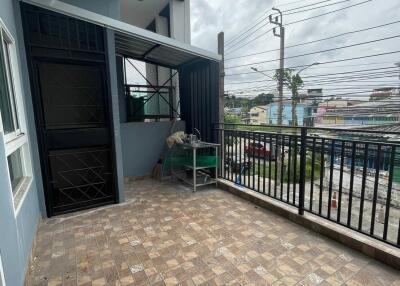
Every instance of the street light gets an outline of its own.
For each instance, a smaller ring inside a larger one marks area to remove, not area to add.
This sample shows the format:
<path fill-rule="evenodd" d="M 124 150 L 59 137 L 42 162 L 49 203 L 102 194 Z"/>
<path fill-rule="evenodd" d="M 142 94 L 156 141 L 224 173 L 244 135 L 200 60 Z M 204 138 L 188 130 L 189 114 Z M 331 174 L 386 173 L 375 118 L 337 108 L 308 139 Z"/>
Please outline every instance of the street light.
<path fill-rule="evenodd" d="M 274 78 L 265 73 L 261 71 L 260 71 L 256 68 L 255 67 L 251 67 L 252 70 L 261 74 L 272 79 Z"/>
<path fill-rule="evenodd" d="M 299 70 L 296 74 L 298 75 L 303 71 L 311 67 L 312 66 L 318 65 L 321 63 L 317 62 L 315 62 Z"/>

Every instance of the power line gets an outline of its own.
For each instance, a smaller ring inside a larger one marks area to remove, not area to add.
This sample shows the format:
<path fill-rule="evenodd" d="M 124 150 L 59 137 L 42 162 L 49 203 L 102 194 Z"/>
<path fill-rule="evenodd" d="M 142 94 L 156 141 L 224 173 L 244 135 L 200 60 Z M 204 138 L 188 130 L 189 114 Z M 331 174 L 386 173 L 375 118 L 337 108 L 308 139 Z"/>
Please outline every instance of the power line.
<path fill-rule="evenodd" d="M 225 46 L 227 47 L 228 46 L 232 43 L 234 42 L 243 35 L 255 27 L 260 23 L 266 19 L 268 19 L 268 16 L 264 15 L 266 13 L 264 13 L 254 21 L 256 21 L 256 23 L 249 28 L 243 32 L 242 32 L 244 30 L 241 30 L 241 32 L 238 33 L 240 35 L 235 36 L 227 42 Z M 267 12 L 270 11 L 269 9 Z M 262 19 L 261 20 L 261 21 L 258 20 Z"/>
<path fill-rule="evenodd" d="M 274 85 L 263 85 L 265 86 L 261 86 L 253 88 L 244 88 L 225 90 L 228 92 L 237 92 L 256 91 L 262 91 L 266 89 L 276 89 L 276 86 Z M 394 84 L 387 85 L 377 84 L 364 84 L 366 85 L 359 86 L 355 86 L 354 89 L 361 89 L 369 87 L 371 91 L 372 90 L 379 88 L 396 88 L 396 85 Z M 309 87 L 314 85 L 309 85 L 308 84 L 307 89 L 313 89 Z M 332 89 L 322 88 L 323 92 L 325 90 L 330 90 Z M 304 89 L 300 89 L 305 92 L 306 90 Z M 345 86 L 346 85 L 342 84 L 341 87 Z"/>
<path fill-rule="evenodd" d="M 348 6 L 338 9 L 325 13 L 314 16 L 307 18 L 295 21 L 285 24 L 285 26 L 291 25 L 297 23 L 305 21 L 319 17 L 333 13 L 347 9 L 373 1 L 374 0 L 368 0 Z M 260 38 L 262 36 L 273 30 L 271 29 L 265 32 L 266 33 L 261 34 L 252 40 L 248 42 L 247 42 L 241 46 L 238 46 L 236 49 L 232 50 L 226 52 L 226 54 L 231 53 L 238 50 Z M 258 30 L 261 28 L 257 29 Z"/>
<path fill-rule="evenodd" d="M 337 75 L 350 74 L 354 73 L 355 75 L 359 74 L 360 75 L 364 75 L 375 74 L 380 71 L 383 72 L 396 72 L 397 75 L 398 73 L 398 68 L 394 66 L 392 67 L 377 68 L 373 69 L 360 70 L 345 72 L 334 73 L 322 74 L 318 74 L 303 76 L 301 76 L 302 79 L 306 78 L 325 77 Z M 227 84 L 251 83 L 262 82 L 266 81 L 265 80 L 264 78 L 263 80 L 239 82 L 227 82 Z M 366 72 L 374 72 L 372 73 L 364 73 Z"/>
<path fill-rule="evenodd" d="M 393 22 L 392 22 L 367 28 L 357 30 L 343 33 L 328 37 L 311 41 L 306 42 L 287 46 L 284 49 L 296 47 L 304 45 L 311 44 L 327 40 L 351 34 L 367 31 L 375 29 L 384 27 L 395 24 L 400 23 L 400 21 L 395 21 Z M 279 51 L 279 49 L 270 49 L 272 50 L 268 50 L 260 52 L 234 57 L 225 59 L 225 61 L 240 58 L 252 56 L 277 51 Z"/>
<path fill-rule="evenodd" d="M 283 11 L 282 13 L 286 16 L 295 14 L 300 13 L 307 12 L 313 10 L 327 7 L 339 4 L 346 2 L 348 2 L 351 0 L 344 0 L 340 1 L 317 7 L 307 8 L 309 9 L 299 11 L 295 11 L 288 13 L 284 13 L 288 11 Z M 303 7 L 299 7 L 296 9 L 305 8 Z"/>
<path fill-rule="evenodd" d="M 304 5 L 298 7 L 292 8 L 282 11 L 282 13 L 283 13 L 295 10 L 301 9 L 307 7 L 318 5 L 323 3 L 332 1 L 334 0 L 323 0 L 325 1 L 320 1 L 315 3 Z M 347 0 L 345 1 L 349 1 L 351 0 Z M 276 14 L 278 13 L 273 13 Z M 279 7 L 281 7 L 280 5 Z"/>
<path fill-rule="evenodd" d="M 363 42 L 358 43 L 339 47 L 323 50 L 308 53 L 297 55 L 286 57 L 283 59 L 288 59 L 301 57 L 316 54 L 333 51 L 342 49 L 349 48 L 362 45 L 369 44 L 382 41 L 389 40 L 400 37 L 400 35 L 394 35 L 396 36 L 387 37 L 379 39 Z M 245 66 L 256 65 L 270 62 L 279 61 L 279 59 L 274 59 L 270 60 L 250 63 L 234 66 L 227 67 L 224 69 L 228 69 L 235 68 Z"/>
<path fill-rule="evenodd" d="M 267 34 L 273 30 L 273 28 L 272 28 L 268 30 L 262 34 L 261 34 L 255 38 L 250 41 L 247 42 L 241 46 L 235 48 L 235 49 L 227 51 L 227 54 L 231 53 L 236 51 L 253 42 L 261 37 L 266 34 Z M 268 23 L 262 26 L 262 27 L 268 24 L 270 23 Z M 259 30 L 258 28 L 257 30 Z"/>
<path fill-rule="evenodd" d="M 363 56 L 357 57 L 348 58 L 337 60 L 327 61 L 323 62 L 319 62 L 319 65 L 321 65 L 333 63 L 349 61 L 357 60 L 374 57 L 393 54 L 400 53 L 400 50 L 396 51 L 381 53 L 370 55 Z M 292 69 L 296 68 L 309 66 L 307 65 L 300 65 L 298 66 L 288 67 Z M 277 69 L 272 69 L 275 70 Z"/>
<path fill-rule="evenodd" d="M 287 23 L 284 25 L 286 26 L 294 24 L 305 21 L 313 19 L 324 16 L 330 14 L 340 11 L 344 10 L 357 6 L 373 1 L 374 0 L 367 0 L 362 2 L 361 2 L 351 5 L 341 8 L 334 10 L 321 14 L 317 15 L 302 19 Z"/>
<path fill-rule="evenodd" d="M 333 66 L 328 66 L 322 67 L 318 65 L 318 67 L 316 66 L 310 67 L 310 70 L 329 69 L 336 68 L 346 68 L 355 66 L 359 67 L 360 66 L 366 66 L 379 65 L 388 64 L 388 63 L 392 64 L 395 62 L 391 61 L 384 61 L 382 62 L 376 62 L 360 64 L 337 65 Z M 225 76 L 229 76 L 246 75 L 260 73 L 257 71 L 249 71 L 249 72 L 227 74 L 225 74 Z M 307 65 L 300 65 L 296 66 L 288 67 L 285 69 L 294 69 L 309 66 Z M 276 71 L 276 69 L 268 69 L 266 70 L 260 70 L 261 72 Z"/>
<path fill-rule="evenodd" d="M 265 23 L 253 31 L 249 33 L 244 37 L 240 39 L 242 41 L 237 41 L 237 42 L 230 45 L 226 47 L 226 53 L 229 53 L 233 51 L 229 51 L 234 48 L 244 40 L 251 36 L 264 27 L 270 24 L 271 23 L 267 22 Z M 253 40 L 260 38 L 258 37 L 256 38 L 251 40 L 250 42 L 255 41 Z M 267 33 L 271 30 L 269 30 L 265 33 Z M 235 48 L 234 51 L 236 50 Z"/>

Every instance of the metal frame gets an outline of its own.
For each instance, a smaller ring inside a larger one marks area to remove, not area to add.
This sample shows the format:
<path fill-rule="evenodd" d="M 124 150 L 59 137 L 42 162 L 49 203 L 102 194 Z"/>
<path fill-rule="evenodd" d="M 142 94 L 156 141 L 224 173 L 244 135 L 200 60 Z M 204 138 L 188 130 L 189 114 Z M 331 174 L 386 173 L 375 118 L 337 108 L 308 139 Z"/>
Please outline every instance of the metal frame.
<path fill-rule="evenodd" d="M 37 133 L 39 154 L 43 178 L 43 184 L 47 216 L 52 216 L 56 214 L 84 209 L 111 203 L 115 203 L 119 201 L 116 175 L 116 164 L 113 121 L 112 115 L 111 94 L 109 79 L 110 78 L 108 65 L 107 48 L 107 39 L 105 29 L 100 27 L 102 38 L 99 39 L 97 33 L 95 37 L 101 44 L 96 51 L 89 51 L 89 49 L 68 49 L 71 47 L 70 43 L 66 44 L 69 48 L 62 48 L 44 44 L 39 54 L 37 48 L 41 45 L 32 45 L 30 41 L 30 36 L 27 29 L 29 23 L 25 14 L 31 11 L 32 7 L 21 2 L 21 10 L 24 32 L 25 47 L 31 86 L 32 99 L 34 110 L 35 122 Z M 47 178 L 51 178 L 51 172 L 49 155 L 46 145 L 46 137 L 43 130 L 44 123 L 42 103 L 38 91 L 39 82 L 38 67 L 38 62 L 49 61 L 54 63 L 67 64 L 82 64 L 98 66 L 105 80 L 102 87 L 104 91 L 104 101 L 105 115 L 107 119 L 109 135 L 108 141 L 106 145 L 110 148 L 110 167 L 112 191 L 112 196 L 101 200 L 93 201 L 93 204 L 84 203 L 77 205 L 73 208 L 56 210 L 54 208 L 54 200 L 52 192 L 52 182 Z M 54 13 L 50 11 L 42 10 L 49 13 Z M 95 55 L 91 59 L 89 55 Z M 93 24 L 84 23 L 88 26 Z M 53 54 L 54 49 L 58 51 Z M 95 33 L 99 32 L 95 29 Z M 58 52 L 62 49 L 62 53 Z"/>
<path fill-rule="evenodd" d="M 223 58 L 219 55 L 181 42 L 149 31 L 141 28 L 136 27 L 120 21 L 71 5 L 55 0 L 19 0 L 21 1 L 59 13 L 98 25 L 115 31 L 117 35 L 119 34 L 130 37 L 133 39 L 137 38 L 147 42 L 148 44 L 153 45 L 159 44 L 160 48 L 164 47 L 173 49 L 182 53 L 182 55 L 189 56 L 193 58 L 198 57 L 214 61 L 221 61 Z"/>
<path fill-rule="evenodd" d="M 276 179 L 279 171 L 284 178 L 284 168 L 278 171 L 275 166 L 275 175 L 271 173 L 271 164 L 269 164 L 269 176 L 262 176 L 263 182 L 256 187 L 254 183 L 255 175 L 248 172 L 243 180 L 236 181 L 234 171 L 227 170 L 219 175 L 225 179 L 297 208 L 299 215 L 303 215 L 307 212 L 360 233 L 400 248 L 400 219 L 394 215 L 395 222 L 391 221 L 391 237 L 388 236 L 389 228 L 389 218 L 393 220 L 390 213 L 394 207 L 391 203 L 393 189 L 394 167 L 400 167 L 400 143 L 394 142 L 383 142 L 379 140 L 364 140 L 333 137 L 330 133 L 344 130 L 336 129 L 323 128 L 325 134 L 314 135 L 308 130 L 316 130 L 320 128 L 296 127 L 301 132 L 293 132 L 293 127 L 258 126 L 260 131 L 247 131 L 248 125 L 238 124 L 218 124 L 222 127 L 215 128 L 217 132 L 226 136 L 234 136 L 234 140 L 245 141 L 245 145 L 255 141 L 266 142 L 266 138 L 270 138 L 270 144 L 282 149 L 288 148 L 288 179 L 293 168 L 295 177 L 298 172 L 299 179 L 287 180 L 286 194 L 282 193 L 283 189 L 282 181 L 279 189 Z M 387 184 L 382 185 L 380 171 L 386 168 L 384 161 L 385 157 L 389 161 L 389 165 Z M 350 177 L 347 191 L 345 192 L 343 181 L 344 164 Z M 380 228 L 376 228 L 377 211 L 384 217 Z M 256 164 L 263 160 L 265 169 L 266 157 L 260 158 L 255 158 L 253 153 L 252 163 Z M 368 169 L 376 170 L 369 178 L 368 198 L 367 195 L 367 181 Z M 227 157 L 237 155 L 237 148 L 230 148 Z M 379 135 L 378 131 L 365 130 L 367 134 Z M 371 212 L 365 210 L 367 202 L 372 206 Z M 311 179 L 311 186 L 306 184 L 306 174 Z M 268 192 L 264 191 L 266 180 L 269 181 Z M 221 152 L 227 152 L 226 144 L 221 147 Z M 360 184 L 356 185 L 355 177 L 357 172 Z M 281 151 L 282 163 L 285 155 Z M 345 130 L 350 135 L 353 130 Z M 295 161 L 299 156 L 299 166 Z M 311 169 L 306 168 L 311 161 Z M 334 169 L 340 174 L 334 175 Z M 358 167 L 361 171 L 355 170 L 358 163 Z M 298 181 L 298 192 L 295 188 Z M 399 136 L 399 132 L 391 132 Z M 276 182 L 271 184 L 271 178 Z M 349 202 L 346 205 L 346 196 Z"/>

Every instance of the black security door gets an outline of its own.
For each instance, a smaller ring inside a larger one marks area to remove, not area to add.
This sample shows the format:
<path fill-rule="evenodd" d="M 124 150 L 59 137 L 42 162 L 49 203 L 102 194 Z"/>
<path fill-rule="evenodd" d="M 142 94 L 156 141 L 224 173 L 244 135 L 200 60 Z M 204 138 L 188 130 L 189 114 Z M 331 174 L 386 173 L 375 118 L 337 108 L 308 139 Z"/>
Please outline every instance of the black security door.
<path fill-rule="evenodd" d="M 111 126 L 107 66 L 103 28 L 40 8 L 22 4 L 22 12 L 24 23 L 24 34 L 27 50 L 37 131 L 40 151 L 47 212 L 49 216 L 116 202 L 117 200 L 115 182 L 113 134 Z"/>

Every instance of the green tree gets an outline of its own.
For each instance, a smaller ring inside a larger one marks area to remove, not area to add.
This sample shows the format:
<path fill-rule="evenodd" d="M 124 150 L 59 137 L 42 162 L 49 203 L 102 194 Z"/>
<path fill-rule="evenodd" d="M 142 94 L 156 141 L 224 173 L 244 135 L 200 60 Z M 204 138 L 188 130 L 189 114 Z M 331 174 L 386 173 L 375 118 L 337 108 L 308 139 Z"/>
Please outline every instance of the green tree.
<path fill-rule="evenodd" d="M 296 111 L 297 105 L 299 98 L 298 90 L 302 88 L 304 85 L 304 83 L 299 73 L 294 73 L 294 69 L 284 69 L 283 72 L 283 84 L 291 91 L 292 95 L 292 124 L 293 126 L 297 126 L 297 116 Z M 274 76 L 274 79 L 278 81 L 280 77 L 280 72 L 281 71 L 277 70 Z"/>
<path fill-rule="evenodd" d="M 253 99 L 251 101 L 251 107 L 262 105 L 266 105 L 270 104 L 273 100 L 274 95 L 269 93 L 268 94 L 264 93 L 262 93 L 258 95 Z"/>
<path fill-rule="evenodd" d="M 224 114 L 224 123 L 229 124 L 240 124 L 241 121 L 239 116 L 230 114 Z"/>

